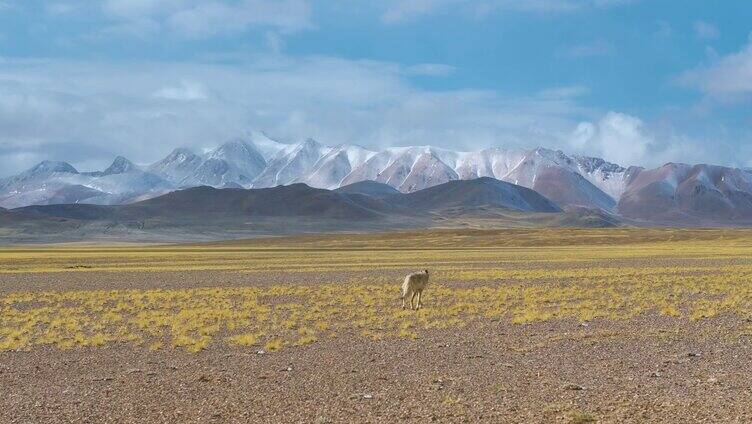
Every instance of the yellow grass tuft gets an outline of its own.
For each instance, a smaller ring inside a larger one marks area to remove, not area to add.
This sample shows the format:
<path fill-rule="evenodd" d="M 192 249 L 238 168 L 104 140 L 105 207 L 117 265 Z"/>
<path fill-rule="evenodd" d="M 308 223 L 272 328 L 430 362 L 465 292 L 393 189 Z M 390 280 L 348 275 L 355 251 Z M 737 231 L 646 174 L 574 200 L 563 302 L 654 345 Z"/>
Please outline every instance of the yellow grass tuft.
<path fill-rule="evenodd" d="M 254 245 L 185 247 L 0 249 L 0 273 L 113 272 L 124 270 L 143 273 L 147 279 L 156 271 L 217 270 L 275 276 L 294 273 L 302 280 L 320 281 L 329 272 L 353 271 L 353 279 L 313 284 L 292 284 L 280 281 L 257 287 L 212 287 L 180 289 L 7 291 L 0 294 L 0 351 L 23 351 L 46 345 L 62 349 L 95 348 L 121 342 L 153 350 L 168 348 L 195 354 L 216 344 L 247 346 L 264 344 L 267 351 L 349 335 L 376 340 L 401 338 L 415 340 L 427 331 L 456 330 L 476 322 L 492 322 L 497 326 L 534 325 L 547 321 L 588 322 L 629 319 L 649 314 L 675 320 L 700 320 L 729 315 L 752 317 L 752 266 L 745 260 L 752 255 L 752 232 L 716 230 L 506 230 L 502 232 L 446 231 L 394 235 L 314 236 L 289 243 L 283 239 L 267 241 L 260 247 Z M 420 311 L 401 310 L 398 296 L 400 280 L 392 276 L 413 269 L 418 263 L 434 271 Z M 412 245 L 430 248 L 403 248 Z"/>
<path fill-rule="evenodd" d="M 257 343 L 257 337 L 253 334 L 242 334 L 240 335 L 233 336 L 229 338 L 230 343 L 241 346 L 251 346 Z"/>
<path fill-rule="evenodd" d="M 283 347 L 284 343 L 284 341 L 280 339 L 276 338 L 269 341 L 264 345 L 264 348 L 268 351 L 275 351 L 279 350 Z"/>

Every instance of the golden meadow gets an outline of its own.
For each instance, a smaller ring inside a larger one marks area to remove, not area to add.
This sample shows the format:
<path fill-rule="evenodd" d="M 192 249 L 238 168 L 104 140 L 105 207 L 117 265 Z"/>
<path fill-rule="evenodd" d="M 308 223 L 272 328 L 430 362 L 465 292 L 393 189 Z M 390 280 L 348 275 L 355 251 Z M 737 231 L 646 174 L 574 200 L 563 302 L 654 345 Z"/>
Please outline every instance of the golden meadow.
<path fill-rule="evenodd" d="M 339 336 L 379 340 L 420 338 L 429 331 L 460 328 L 480 320 L 505 325 L 528 325 L 555 320 L 582 322 L 597 320 L 624 320 L 652 314 L 676 321 L 752 317 L 752 232 L 744 230 L 698 230 L 612 229 L 606 230 L 442 230 L 402 233 L 316 236 L 202 245 L 162 246 L 82 246 L 0 249 L 0 281 L 10 274 L 25 274 L 36 280 L 53 281 L 61 275 L 72 278 L 83 273 L 127 271 L 145 281 L 158 281 L 162 271 L 183 273 L 221 271 L 251 276 L 264 283 L 238 287 L 207 287 L 175 289 L 78 290 L 57 285 L 54 291 L 11 291 L 0 289 L 0 351 L 26 351 L 43 346 L 65 349 L 90 348 L 124 343 L 153 350 L 172 349 L 193 352 L 224 345 L 267 351 L 296 348 Z M 432 282 L 425 294 L 425 308 L 417 312 L 400 310 L 399 291 L 401 270 L 431 268 Z M 306 284 L 305 277 L 331 275 L 331 281 Z M 285 275 L 297 275 L 296 283 L 285 282 Z"/>

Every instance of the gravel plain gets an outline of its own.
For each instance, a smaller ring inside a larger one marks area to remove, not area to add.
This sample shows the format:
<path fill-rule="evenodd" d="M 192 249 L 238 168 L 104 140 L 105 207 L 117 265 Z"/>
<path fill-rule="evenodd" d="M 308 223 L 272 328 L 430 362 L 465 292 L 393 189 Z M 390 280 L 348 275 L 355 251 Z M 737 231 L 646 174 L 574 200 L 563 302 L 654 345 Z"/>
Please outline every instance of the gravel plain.
<path fill-rule="evenodd" d="M 345 331 L 305 346 L 291 346 L 277 351 L 265 351 L 263 345 L 235 346 L 216 342 L 196 354 L 176 348 L 153 350 L 124 342 L 62 350 L 51 346 L 33 346 L 30 350 L 0 352 L 0 423 L 339 423 L 339 422 L 752 423 L 752 318 L 737 313 L 721 313 L 701 320 L 663 316 L 656 311 L 623 320 L 598 319 L 583 321 L 569 318 L 514 325 L 508 318 L 470 320 L 468 325 L 447 329 L 421 329 L 417 338 L 388 338 L 378 341 Z M 317 285 L 335 281 L 396 281 L 410 269 L 397 260 L 405 256 L 394 253 L 395 267 L 374 271 L 357 264 L 348 270 L 263 269 L 259 264 L 256 270 L 164 270 L 161 262 L 154 262 L 154 270 L 96 270 L 99 263 L 82 257 L 65 259 L 69 264 L 95 263 L 94 268 L 0 273 L 0 302 L 5 293 L 157 289 L 175 290 L 198 287 L 269 287 L 274 285 Z M 552 270 L 582 267 L 582 259 L 592 268 L 669 266 L 679 268 L 699 267 L 709 274 L 734 265 L 735 275 L 744 275 L 750 262 L 743 249 L 738 254 L 693 254 L 671 249 L 658 258 L 625 253 L 622 258 L 588 259 L 588 253 L 602 248 L 583 249 L 583 257 L 571 262 L 509 262 L 516 253 L 505 250 L 500 258 L 469 261 L 465 269 L 489 269 L 497 266 Z M 504 283 L 544 287 L 551 284 L 567 284 L 547 279 L 511 282 L 504 279 L 437 279 L 436 283 L 447 287 L 493 286 Z M 432 253 L 425 260 L 448 272 L 456 267 L 456 253 Z M 426 309 L 432 308 L 430 285 L 425 297 Z M 315 266 L 323 266 L 322 258 L 311 259 Z M 12 252 L 11 264 L 22 253 Z M 113 252 L 112 261 L 124 260 Z M 544 257 L 551 247 L 541 247 Z"/>
<path fill-rule="evenodd" d="M 687 422 L 743 423 L 752 421 L 752 383 L 748 375 L 752 365 L 751 334 L 743 335 L 743 324 L 730 319 L 678 325 L 672 320 L 647 318 L 617 323 L 594 321 L 585 327 L 576 322 L 556 322 L 527 325 L 510 325 L 491 322 L 469 326 L 460 331 L 442 330 L 424 333 L 418 340 L 373 341 L 346 335 L 307 346 L 262 353 L 257 348 L 213 347 L 194 355 L 174 350 L 154 351 L 128 346 L 111 346 L 60 351 L 52 347 L 0 354 L 0 385 L 5 389 L 0 401 L 0 423 L 116 422 L 121 423 L 166 422 L 510 422 L 608 422 L 616 423 Z"/>

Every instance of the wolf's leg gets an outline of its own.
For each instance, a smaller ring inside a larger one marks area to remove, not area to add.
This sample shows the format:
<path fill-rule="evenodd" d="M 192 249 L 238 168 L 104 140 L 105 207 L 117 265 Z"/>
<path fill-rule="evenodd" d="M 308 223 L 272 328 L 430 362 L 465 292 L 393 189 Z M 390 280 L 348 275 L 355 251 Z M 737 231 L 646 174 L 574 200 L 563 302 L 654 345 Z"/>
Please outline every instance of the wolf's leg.
<path fill-rule="evenodd" d="M 413 304 L 416 296 L 418 294 L 414 291 L 413 290 L 410 301 L 410 307 L 412 311 L 414 308 Z"/>
<path fill-rule="evenodd" d="M 417 308 L 423 307 L 422 306 L 422 290 L 420 290 L 419 292 L 418 290 L 417 301 Z"/>

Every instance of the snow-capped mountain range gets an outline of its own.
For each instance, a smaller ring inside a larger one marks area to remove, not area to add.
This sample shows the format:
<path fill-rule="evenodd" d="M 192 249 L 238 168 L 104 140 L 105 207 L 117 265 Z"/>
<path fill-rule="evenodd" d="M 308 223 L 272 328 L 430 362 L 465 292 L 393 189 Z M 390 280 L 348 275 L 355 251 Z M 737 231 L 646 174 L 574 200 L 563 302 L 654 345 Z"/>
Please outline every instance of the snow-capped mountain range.
<path fill-rule="evenodd" d="M 297 144 L 280 143 L 262 133 L 253 133 L 246 137 L 230 141 L 202 155 L 185 148 L 177 148 L 162 160 L 147 166 L 139 166 L 120 156 L 106 170 L 99 172 L 80 172 L 66 162 L 45 161 L 20 174 L 0 180 L 0 206 L 7 209 L 36 204 L 72 203 L 115 204 L 128 203 L 158 196 L 178 189 L 203 185 L 221 188 L 263 188 L 302 182 L 316 188 L 333 189 L 361 181 L 371 180 L 389 185 L 404 193 L 410 193 L 450 181 L 489 177 L 533 189 L 560 206 L 583 206 L 618 212 L 626 192 L 627 203 L 624 209 L 638 216 L 658 192 L 664 209 L 688 207 L 685 179 L 692 178 L 693 184 L 718 195 L 705 197 L 736 205 L 748 196 L 752 200 L 752 174 L 743 170 L 720 167 L 693 172 L 691 165 L 682 165 L 669 169 L 646 170 L 639 167 L 624 167 L 596 158 L 567 154 L 539 147 L 531 150 L 492 148 L 468 152 L 453 151 L 429 146 L 396 147 L 373 151 L 354 145 L 327 146 L 309 138 Z"/>

